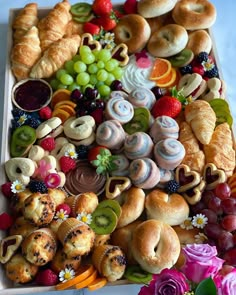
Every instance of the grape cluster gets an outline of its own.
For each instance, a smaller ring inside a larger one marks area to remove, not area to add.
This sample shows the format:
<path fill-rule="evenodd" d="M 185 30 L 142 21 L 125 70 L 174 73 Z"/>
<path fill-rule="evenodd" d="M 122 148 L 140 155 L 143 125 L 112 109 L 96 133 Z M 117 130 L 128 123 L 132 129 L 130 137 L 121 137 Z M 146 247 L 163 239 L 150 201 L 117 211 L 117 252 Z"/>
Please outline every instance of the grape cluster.
<path fill-rule="evenodd" d="M 88 86 L 97 89 L 101 97 L 108 97 L 111 91 L 110 86 L 114 80 L 119 80 L 123 73 L 123 69 L 119 65 L 118 60 L 112 58 L 111 51 L 107 49 L 96 50 L 91 50 L 89 46 L 82 45 L 77 53 L 72 60 L 65 62 L 64 67 L 57 71 L 55 77 L 50 81 L 51 87 L 55 90 L 63 88 L 72 91 L 75 89 L 80 89 L 83 93 Z"/>

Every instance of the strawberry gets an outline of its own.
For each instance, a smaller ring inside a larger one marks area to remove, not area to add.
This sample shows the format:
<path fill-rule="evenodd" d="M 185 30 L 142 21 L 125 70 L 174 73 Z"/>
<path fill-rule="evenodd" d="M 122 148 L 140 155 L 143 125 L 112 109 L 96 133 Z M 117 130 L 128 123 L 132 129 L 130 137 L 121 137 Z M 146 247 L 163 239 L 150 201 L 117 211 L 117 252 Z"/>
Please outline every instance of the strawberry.
<path fill-rule="evenodd" d="M 3 194 L 6 198 L 11 198 L 14 194 L 11 189 L 12 182 L 11 184 L 11 182 L 7 182 L 1 185 L 1 190 Z"/>
<path fill-rule="evenodd" d="M 50 119 L 52 116 L 52 111 L 50 107 L 48 106 L 43 107 L 41 110 L 40 108 L 39 114 L 40 118 L 46 120 Z"/>
<path fill-rule="evenodd" d="M 155 118 L 159 116 L 164 116 L 162 115 L 168 116 L 174 118 L 179 114 L 182 108 L 182 104 L 181 103 L 177 98 L 170 96 L 164 96 L 159 99 L 156 102 L 151 110 L 151 112 L 154 117 Z"/>
<path fill-rule="evenodd" d="M 55 139 L 52 137 L 47 137 L 45 138 L 40 141 L 40 145 L 43 149 L 47 151 L 51 151 L 54 150 L 56 144 L 55 143 Z"/>
<path fill-rule="evenodd" d="M 114 13 L 111 13 L 95 19 L 94 21 L 95 23 L 96 24 L 101 27 L 106 31 L 110 31 L 115 28 L 115 27 L 117 23 L 117 19 Z"/>
<path fill-rule="evenodd" d="M 0 230 L 6 230 L 8 229 L 13 225 L 14 221 L 12 216 L 5 212 L 1 214 L 0 215 Z"/>
<path fill-rule="evenodd" d="M 35 280 L 37 284 L 45 286 L 53 286 L 57 284 L 58 282 L 58 278 L 57 274 L 50 269 L 42 269 L 44 270 L 40 270 L 37 274 Z"/>
<path fill-rule="evenodd" d="M 112 7 L 112 2 L 109 0 L 95 0 L 92 5 L 92 9 L 94 13 L 98 16 L 103 16 L 111 13 L 112 9 L 113 5 Z"/>
<path fill-rule="evenodd" d="M 137 13 L 137 0 L 126 0 L 123 6 L 123 7 L 125 14 L 133 14 Z"/>
<path fill-rule="evenodd" d="M 92 35 L 98 35 L 100 31 L 100 27 L 97 25 L 90 22 L 86 22 L 83 27 L 84 33 L 90 33 Z"/>
<path fill-rule="evenodd" d="M 62 172 L 66 173 L 75 168 L 76 167 L 76 163 L 75 160 L 67 156 L 62 156 L 59 161 Z"/>

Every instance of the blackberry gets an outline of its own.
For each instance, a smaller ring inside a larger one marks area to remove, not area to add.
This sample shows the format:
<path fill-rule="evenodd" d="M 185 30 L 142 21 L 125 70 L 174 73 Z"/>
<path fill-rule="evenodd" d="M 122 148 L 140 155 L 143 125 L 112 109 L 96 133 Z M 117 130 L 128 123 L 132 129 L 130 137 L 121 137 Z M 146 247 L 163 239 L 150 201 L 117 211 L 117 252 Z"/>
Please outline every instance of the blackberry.
<path fill-rule="evenodd" d="M 217 77 L 217 78 L 219 77 L 219 73 L 217 68 L 215 65 L 213 68 L 207 71 L 205 71 L 204 76 L 208 78 L 210 78 Z"/>
<path fill-rule="evenodd" d="M 37 193 L 35 192 L 43 193 L 47 193 L 48 191 L 48 189 L 46 185 L 43 181 L 33 180 L 32 179 L 28 185 L 28 187 L 32 193 Z"/>
<path fill-rule="evenodd" d="M 78 156 L 78 159 L 87 159 L 88 153 L 88 146 L 84 145 L 80 145 L 76 147 L 76 152 Z"/>
<path fill-rule="evenodd" d="M 21 126 L 21 125 L 17 120 L 13 119 L 11 121 L 11 128 L 12 132 L 17 128 Z"/>
<path fill-rule="evenodd" d="M 167 193 L 176 193 L 180 186 L 178 182 L 174 180 L 171 180 L 167 182 L 165 189 Z"/>
<path fill-rule="evenodd" d="M 24 111 L 17 108 L 14 108 L 12 111 L 12 113 L 13 117 L 18 119 L 19 118 L 24 115 L 26 115 L 26 111 L 25 113 Z"/>
<path fill-rule="evenodd" d="M 179 68 L 181 74 L 183 75 L 188 74 L 192 74 L 193 70 L 192 72 L 192 65 L 190 64 L 187 65 Z"/>
<path fill-rule="evenodd" d="M 41 124 L 41 121 L 33 117 L 29 117 L 26 122 L 26 126 L 27 125 L 35 129 Z"/>
<path fill-rule="evenodd" d="M 209 57 L 208 53 L 206 52 L 200 52 L 197 56 L 196 58 L 199 63 L 206 62 L 207 62 L 207 61 Z"/>

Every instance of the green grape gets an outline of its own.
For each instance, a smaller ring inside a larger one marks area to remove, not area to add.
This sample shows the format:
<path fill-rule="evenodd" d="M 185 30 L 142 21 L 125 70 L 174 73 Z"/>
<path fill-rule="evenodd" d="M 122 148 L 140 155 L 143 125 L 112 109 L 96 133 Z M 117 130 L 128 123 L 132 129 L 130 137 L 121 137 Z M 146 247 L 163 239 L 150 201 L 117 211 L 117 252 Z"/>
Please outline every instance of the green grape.
<path fill-rule="evenodd" d="M 97 89 L 102 85 L 104 85 L 104 82 L 102 81 L 98 81 L 95 86 Z"/>
<path fill-rule="evenodd" d="M 106 80 L 105 79 L 105 84 L 109 86 L 110 86 L 113 81 L 115 80 L 115 76 L 113 74 L 109 73 L 108 72 L 108 76 Z"/>
<path fill-rule="evenodd" d="M 99 71 L 98 69 L 97 76 L 98 81 L 104 81 L 108 78 L 108 74 L 106 70 L 102 69 L 100 69 Z"/>
<path fill-rule="evenodd" d="M 75 74 L 74 65 L 74 61 L 72 60 L 68 60 L 70 61 L 66 61 L 64 65 L 64 67 L 69 74 L 74 75 Z"/>
<path fill-rule="evenodd" d="M 119 64 L 117 60 L 115 59 L 112 59 L 108 60 L 105 64 L 105 69 L 109 72 L 113 71 L 115 68 L 119 66 Z"/>
<path fill-rule="evenodd" d="M 95 57 L 95 60 L 97 60 L 98 54 L 100 51 L 101 50 L 96 49 L 95 48 L 92 52 Z"/>
<path fill-rule="evenodd" d="M 89 65 L 88 68 L 88 72 L 91 74 L 95 74 L 98 70 L 97 64 L 95 63 L 93 63 Z"/>
<path fill-rule="evenodd" d="M 56 73 L 56 77 L 59 81 L 60 80 L 60 76 L 64 74 L 67 74 L 67 71 L 64 69 L 59 69 Z"/>
<path fill-rule="evenodd" d="M 65 85 L 61 83 L 59 84 L 58 85 L 57 89 L 67 89 L 67 85 Z"/>
<path fill-rule="evenodd" d="M 98 54 L 97 58 L 102 61 L 106 62 L 111 59 L 111 54 L 110 50 L 106 49 L 101 49 L 99 53 Z"/>
<path fill-rule="evenodd" d="M 91 50 L 89 46 L 83 45 L 81 47 L 80 45 L 79 51 L 80 55 L 86 54 L 84 55 L 89 54 L 91 53 Z"/>
<path fill-rule="evenodd" d="M 81 60 L 86 64 L 90 64 L 94 63 L 95 59 L 95 56 L 91 53 L 92 54 L 87 53 L 85 54 L 81 54 Z"/>
<path fill-rule="evenodd" d="M 101 69 L 105 68 L 105 63 L 103 61 L 99 61 L 97 62 L 97 66 L 100 70 Z"/>
<path fill-rule="evenodd" d="M 84 72 L 80 73 L 76 76 L 76 81 L 78 85 L 83 86 L 87 85 L 89 83 L 90 79 L 90 77 L 88 73 Z"/>
<path fill-rule="evenodd" d="M 123 69 L 120 67 L 115 68 L 112 72 L 112 73 L 118 81 L 119 80 L 120 80 L 123 74 Z"/>
<path fill-rule="evenodd" d="M 81 60 L 81 59 L 80 55 L 76 54 L 78 55 L 76 55 L 71 59 L 75 62 Z"/>
<path fill-rule="evenodd" d="M 62 74 L 60 77 L 60 82 L 65 85 L 67 85 L 67 86 L 72 84 L 74 81 L 73 77 L 71 75 L 67 74 Z"/>
<path fill-rule="evenodd" d="M 74 63 L 74 69 L 76 73 L 78 73 L 85 72 L 87 70 L 87 66 L 84 62 L 80 61 L 78 61 Z"/>
<path fill-rule="evenodd" d="M 109 86 L 105 85 L 101 85 L 98 87 L 98 91 L 102 97 L 106 97 L 110 95 L 109 94 L 111 93 L 111 90 Z"/>
<path fill-rule="evenodd" d="M 80 91 L 81 87 L 75 82 L 72 83 L 72 84 L 68 86 L 68 90 L 73 91 L 75 89 L 79 89 Z"/>
<path fill-rule="evenodd" d="M 90 84 L 94 85 L 98 82 L 97 78 L 95 74 L 91 74 L 90 77 L 90 82 L 88 83 L 92 83 Z"/>
<path fill-rule="evenodd" d="M 50 84 L 53 90 L 57 90 L 58 88 L 58 84 L 59 86 L 60 82 L 58 79 L 52 79 L 50 82 Z"/>

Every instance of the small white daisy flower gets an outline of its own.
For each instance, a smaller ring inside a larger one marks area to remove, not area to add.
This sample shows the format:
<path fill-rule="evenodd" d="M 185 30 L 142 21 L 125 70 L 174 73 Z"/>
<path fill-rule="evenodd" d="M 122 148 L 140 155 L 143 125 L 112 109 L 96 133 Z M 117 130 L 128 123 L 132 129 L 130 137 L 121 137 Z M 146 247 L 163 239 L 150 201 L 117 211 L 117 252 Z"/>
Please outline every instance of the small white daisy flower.
<path fill-rule="evenodd" d="M 60 211 L 57 211 L 54 217 L 54 219 L 63 220 L 65 220 L 70 216 L 66 213 L 68 212 L 62 209 L 58 210 Z"/>
<path fill-rule="evenodd" d="M 196 243 L 200 243 L 201 244 L 205 242 L 208 238 L 207 237 L 204 233 L 200 233 L 194 236 L 195 240 Z"/>
<path fill-rule="evenodd" d="M 207 223 L 208 222 L 208 218 L 204 215 L 200 213 L 201 214 L 197 214 L 193 217 L 192 221 L 192 225 L 195 227 L 200 228 L 204 228 L 204 227 Z"/>
<path fill-rule="evenodd" d="M 78 155 L 77 154 L 75 150 L 74 149 L 70 149 L 65 152 L 65 156 L 67 156 L 73 159 L 76 159 Z"/>
<path fill-rule="evenodd" d="M 74 278 L 75 274 L 75 271 L 71 268 L 65 268 L 65 269 L 60 271 L 59 275 L 59 279 L 61 282 L 65 282 L 73 278 Z"/>
<path fill-rule="evenodd" d="M 213 67 L 214 69 L 214 64 L 209 58 L 207 61 L 203 61 L 202 63 L 202 67 L 203 66 L 205 71 L 208 71 L 212 69 Z"/>
<path fill-rule="evenodd" d="M 87 224 L 90 224 L 92 221 L 92 215 L 90 214 L 88 214 L 84 212 L 81 213 L 77 215 L 77 219 Z"/>
<path fill-rule="evenodd" d="M 192 218 L 191 217 L 187 217 L 189 218 L 185 219 L 183 223 L 181 224 L 180 225 L 181 228 L 184 229 L 189 230 L 193 228 L 192 222 Z"/>
<path fill-rule="evenodd" d="M 25 185 L 20 182 L 19 180 L 15 180 L 11 185 L 11 190 L 13 193 L 17 193 L 21 192 L 25 190 Z"/>
<path fill-rule="evenodd" d="M 20 125 L 22 125 L 26 122 L 27 118 L 27 116 L 28 115 L 24 114 L 22 116 L 21 115 L 17 121 Z"/>

